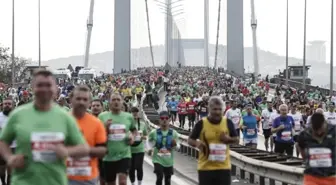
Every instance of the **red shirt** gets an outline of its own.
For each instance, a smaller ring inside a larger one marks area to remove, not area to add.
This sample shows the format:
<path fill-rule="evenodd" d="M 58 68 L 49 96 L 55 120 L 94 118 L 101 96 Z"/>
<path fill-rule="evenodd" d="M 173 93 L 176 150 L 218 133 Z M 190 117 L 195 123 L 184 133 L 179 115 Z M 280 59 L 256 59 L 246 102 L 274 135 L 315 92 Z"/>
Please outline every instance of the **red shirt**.
<path fill-rule="evenodd" d="M 185 105 L 187 105 L 187 112 L 191 114 L 194 114 L 195 112 L 195 107 L 198 105 L 194 102 L 189 102 Z"/>
<path fill-rule="evenodd" d="M 184 102 L 182 102 L 178 104 L 178 114 L 187 114 L 187 104 Z"/>

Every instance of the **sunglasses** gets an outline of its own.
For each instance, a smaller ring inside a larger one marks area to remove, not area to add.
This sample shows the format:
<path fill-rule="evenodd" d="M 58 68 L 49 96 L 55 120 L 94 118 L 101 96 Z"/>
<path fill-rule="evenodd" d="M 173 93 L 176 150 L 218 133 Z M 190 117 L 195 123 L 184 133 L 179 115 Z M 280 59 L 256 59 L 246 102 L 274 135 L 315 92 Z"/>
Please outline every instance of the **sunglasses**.
<path fill-rule="evenodd" d="M 159 118 L 162 120 L 168 120 L 170 118 L 168 117 L 164 116 Z"/>

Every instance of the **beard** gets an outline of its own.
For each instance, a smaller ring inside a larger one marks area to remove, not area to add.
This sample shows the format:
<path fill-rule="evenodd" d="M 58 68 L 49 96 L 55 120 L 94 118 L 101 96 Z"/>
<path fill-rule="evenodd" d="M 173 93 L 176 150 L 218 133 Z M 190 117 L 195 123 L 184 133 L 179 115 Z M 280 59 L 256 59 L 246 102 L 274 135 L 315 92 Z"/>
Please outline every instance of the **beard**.
<path fill-rule="evenodd" d="M 3 112 L 4 115 L 8 116 L 11 111 L 13 110 L 10 109 L 4 109 Z"/>

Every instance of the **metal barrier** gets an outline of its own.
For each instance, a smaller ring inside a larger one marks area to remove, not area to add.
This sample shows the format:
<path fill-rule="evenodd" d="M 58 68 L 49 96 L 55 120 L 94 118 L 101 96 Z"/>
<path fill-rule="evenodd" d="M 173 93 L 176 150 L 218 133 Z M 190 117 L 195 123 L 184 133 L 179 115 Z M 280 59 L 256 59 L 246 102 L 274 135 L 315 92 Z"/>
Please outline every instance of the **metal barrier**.
<path fill-rule="evenodd" d="M 269 185 L 275 185 L 275 182 L 280 182 L 284 185 L 302 185 L 303 179 L 303 173 L 304 169 L 302 168 L 287 166 L 279 164 L 257 160 L 250 158 L 233 151 L 230 151 L 231 160 L 232 168 L 232 175 L 236 175 L 238 169 L 239 170 L 241 179 L 245 179 L 245 173 L 247 172 L 249 175 L 249 179 L 250 183 L 255 183 L 255 176 L 259 177 L 258 183 L 261 185 L 266 185 L 266 179 L 269 179 Z M 181 145 L 179 152 L 187 156 L 197 159 L 198 157 L 198 149 L 191 146 L 187 143 L 188 137 L 184 135 L 179 135 L 179 138 Z M 145 122 L 150 128 L 155 129 L 159 127 L 152 123 L 147 117 L 143 109 L 143 101 L 146 97 L 145 93 L 141 100 L 140 105 L 140 111 Z M 163 90 L 161 88 L 159 91 Z"/>

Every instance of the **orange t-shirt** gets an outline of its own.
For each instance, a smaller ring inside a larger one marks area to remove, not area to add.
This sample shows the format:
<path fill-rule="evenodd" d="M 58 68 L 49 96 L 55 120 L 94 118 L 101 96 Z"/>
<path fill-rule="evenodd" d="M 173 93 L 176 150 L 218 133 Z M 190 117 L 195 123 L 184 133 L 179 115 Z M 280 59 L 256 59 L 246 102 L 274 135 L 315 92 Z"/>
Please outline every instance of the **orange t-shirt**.
<path fill-rule="evenodd" d="M 85 157 L 84 158 L 76 159 L 69 158 L 67 161 L 67 168 L 68 178 L 72 180 L 77 180 L 81 181 L 86 180 L 91 180 L 98 177 L 99 172 L 98 167 L 98 158 Z M 90 147 L 94 147 L 98 144 L 103 144 L 107 141 L 107 136 L 105 128 L 102 122 L 98 119 L 92 115 L 87 112 L 82 119 L 77 119 L 77 123 L 83 135 L 87 142 Z"/>

